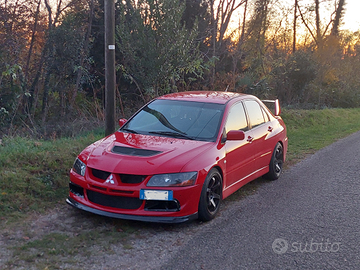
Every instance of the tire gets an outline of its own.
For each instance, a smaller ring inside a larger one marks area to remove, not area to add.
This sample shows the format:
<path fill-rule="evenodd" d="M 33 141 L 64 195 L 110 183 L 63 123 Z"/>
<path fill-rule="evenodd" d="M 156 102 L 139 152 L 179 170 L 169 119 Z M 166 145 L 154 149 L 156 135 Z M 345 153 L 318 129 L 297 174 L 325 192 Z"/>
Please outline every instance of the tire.
<path fill-rule="evenodd" d="M 203 221 L 208 221 L 214 218 L 219 210 L 221 202 L 222 196 L 222 177 L 217 169 L 212 169 L 208 174 L 203 185 L 200 198 L 198 210 L 198 218 Z"/>
<path fill-rule="evenodd" d="M 273 152 L 271 160 L 269 166 L 269 172 L 264 177 L 270 180 L 277 180 L 280 176 L 283 170 L 284 156 L 282 143 L 278 142 L 275 147 Z"/>

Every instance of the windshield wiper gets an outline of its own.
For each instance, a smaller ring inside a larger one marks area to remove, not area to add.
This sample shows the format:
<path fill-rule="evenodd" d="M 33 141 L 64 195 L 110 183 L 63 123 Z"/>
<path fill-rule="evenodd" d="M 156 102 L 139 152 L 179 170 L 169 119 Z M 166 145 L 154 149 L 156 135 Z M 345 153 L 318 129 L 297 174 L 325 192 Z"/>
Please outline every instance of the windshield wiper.
<path fill-rule="evenodd" d="M 181 138 L 185 139 L 194 140 L 194 138 L 190 137 L 185 134 L 180 133 L 176 132 L 168 131 L 150 131 L 149 134 L 153 134 L 160 135 L 168 136 L 176 138 Z"/>
<path fill-rule="evenodd" d="M 131 133 L 138 134 L 138 132 L 134 130 L 126 128 L 122 128 L 121 131 L 123 131 Z"/>
<path fill-rule="evenodd" d="M 177 133 L 183 133 L 183 132 L 172 125 L 164 115 L 160 112 L 150 108 L 147 105 L 143 110 L 151 114 L 157 118 L 160 122 L 162 124 L 166 127 L 170 129 L 175 131 Z"/>

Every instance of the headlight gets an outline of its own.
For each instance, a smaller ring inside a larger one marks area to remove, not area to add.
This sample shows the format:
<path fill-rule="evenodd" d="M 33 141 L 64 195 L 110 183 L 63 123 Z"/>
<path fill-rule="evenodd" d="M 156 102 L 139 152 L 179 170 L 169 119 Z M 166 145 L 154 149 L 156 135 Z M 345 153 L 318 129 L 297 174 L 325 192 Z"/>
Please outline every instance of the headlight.
<path fill-rule="evenodd" d="M 194 185 L 197 177 L 197 172 L 188 172 L 184 173 L 163 174 L 161 174 L 152 176 L 148 182 L 146 186 L 159 187 L 176 186 L 181 187 Z"/>
<path fill-rule="evenodd" d="M 84 162 L 83 162 L 78 158 L 77 157 L 73 165 L 73 170 L 78 174 L 82 176 L 86 175 L 85 174 L 86 166 Z"/>

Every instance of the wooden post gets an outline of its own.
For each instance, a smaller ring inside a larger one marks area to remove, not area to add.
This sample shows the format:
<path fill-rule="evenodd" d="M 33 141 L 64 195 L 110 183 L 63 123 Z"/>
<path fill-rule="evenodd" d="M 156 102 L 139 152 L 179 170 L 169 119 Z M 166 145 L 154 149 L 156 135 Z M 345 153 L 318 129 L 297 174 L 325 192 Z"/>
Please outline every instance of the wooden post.
<path fill-rule="evenodd" d="M 105 24 L 105 136 L 112 134 L 115 130 L 115 88 L 116 84 L 115 65 L 115 0 L 105 0 L 104 6 Z"/>

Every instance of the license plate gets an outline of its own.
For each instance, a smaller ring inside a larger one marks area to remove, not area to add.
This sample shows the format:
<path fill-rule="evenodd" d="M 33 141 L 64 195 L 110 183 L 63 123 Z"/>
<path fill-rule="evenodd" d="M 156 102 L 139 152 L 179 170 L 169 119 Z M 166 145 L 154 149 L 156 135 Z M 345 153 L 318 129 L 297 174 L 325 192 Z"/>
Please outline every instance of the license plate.
<path fill-rule="evenodd" d="M 160 190 L 140 190 L 140 199 L 143 200 L 161 200 L 168 201 L 173 200 L 173 193 L 172 191 Z"/>

